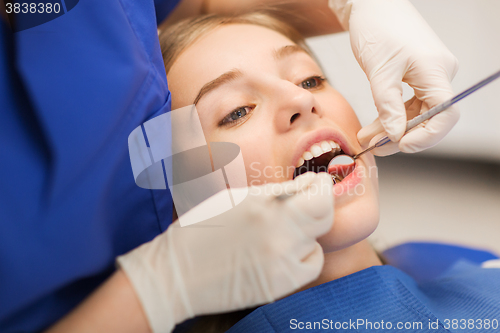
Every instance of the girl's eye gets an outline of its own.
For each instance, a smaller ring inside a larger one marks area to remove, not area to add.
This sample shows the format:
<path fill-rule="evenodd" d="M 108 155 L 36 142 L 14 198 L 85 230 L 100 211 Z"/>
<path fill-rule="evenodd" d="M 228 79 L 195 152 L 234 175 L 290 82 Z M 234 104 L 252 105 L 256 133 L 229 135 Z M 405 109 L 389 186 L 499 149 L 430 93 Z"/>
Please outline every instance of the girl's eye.
<path fill-rule="evenodd" d="M 251 107 L 246 106 L 244 107 L 239 107 L 231 112 L 226 116 L 225 116 L 219 124 L 221 126 L 229 126 L 234 125 L 242 121 L 248 116 L 251 111 Z"/>
<path fill-rule="evenodd" d="M 308 78 L 300 83 L 300 86 L 304 89 L 312 89 L 317 88 L 322 86 L 324 81 L 325 81 L 325 78 L 320 76 L 315 76 Z"/>

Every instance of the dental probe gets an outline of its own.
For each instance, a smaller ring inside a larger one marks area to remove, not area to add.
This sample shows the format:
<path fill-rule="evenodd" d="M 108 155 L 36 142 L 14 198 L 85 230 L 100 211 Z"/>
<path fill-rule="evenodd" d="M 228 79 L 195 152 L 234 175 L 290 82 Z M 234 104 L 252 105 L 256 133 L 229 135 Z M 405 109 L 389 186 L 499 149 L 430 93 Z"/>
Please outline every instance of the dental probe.
<path fill-rule="evenodd" d="M 447 109 L 451 106 L 467 96 L 500 77 L 500 70 L 490 76 L 469 88 L 461 93 L 450 99 L 432 108 L 428 111 L 408 121 L 407 124 L 405 134 L 413 128 L 437 114 Z M 379 140 L 373 145 L 352 157 L 354 160 L 363 154 L 391 142 L 391 140 L 386 136 Z"/>

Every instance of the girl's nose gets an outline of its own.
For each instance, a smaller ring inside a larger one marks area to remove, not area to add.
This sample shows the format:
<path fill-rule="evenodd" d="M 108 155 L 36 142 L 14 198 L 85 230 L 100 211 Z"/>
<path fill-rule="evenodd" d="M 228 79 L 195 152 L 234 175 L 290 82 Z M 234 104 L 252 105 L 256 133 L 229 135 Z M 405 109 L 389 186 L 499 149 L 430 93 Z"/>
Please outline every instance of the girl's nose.
<path fill-rule="evenodd" d="M 280 131 L 286 131 L 294 127 L 298 127 L 302 123 L 306 123 L 314 117 L 319 115 L 320 108 L 314 95 L 309 91 L 297 86 L 288 81 L 286 85 L 282 84 L 282 88 L 275 90 L 276 112 L 275 118 L 277 126 Z"/>

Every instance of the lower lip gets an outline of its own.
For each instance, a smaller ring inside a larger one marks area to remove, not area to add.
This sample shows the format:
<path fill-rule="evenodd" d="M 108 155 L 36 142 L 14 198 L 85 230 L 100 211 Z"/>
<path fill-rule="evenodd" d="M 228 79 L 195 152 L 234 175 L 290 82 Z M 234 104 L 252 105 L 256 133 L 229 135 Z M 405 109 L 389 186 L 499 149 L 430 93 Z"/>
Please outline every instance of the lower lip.
<path fill-rule="evenodd" d="M 362 172 L 359 166 L 358 161 L 356 161 L 354 170 L 346 177 L 342 181 L 338 183 L 333 186 L 334 194 L 336 197 L 344 195 L 347 193 L 355 193 L 355 187 L 361 182 L 362 178 Z"/>

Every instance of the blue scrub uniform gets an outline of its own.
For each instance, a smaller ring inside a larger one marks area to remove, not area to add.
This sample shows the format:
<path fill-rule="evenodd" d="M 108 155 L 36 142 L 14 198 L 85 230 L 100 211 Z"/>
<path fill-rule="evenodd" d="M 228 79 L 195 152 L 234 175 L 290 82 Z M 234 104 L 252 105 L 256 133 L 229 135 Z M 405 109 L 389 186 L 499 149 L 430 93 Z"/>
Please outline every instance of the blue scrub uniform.
<path fill-rule="evenodd" d="M 298 331 L 315 332 L 434 332 L 500 332 L 500 269 L 485 269 L 461 260 L 448 271 L 436 279 L 418 284 L 410 276 L 391 266 L 376 266 L 295 294 L 273 303 L 258 308 L 231 328 L 227 333 L 280 332 L 294 332 Z"/>
<path fill-rule="evenodd" d="M 114 271 L 114 258 L 152 239 L 171 224 L 172 202 L 169 192 L 141 189 L 135 185 L 128 153 L 127 139 L 132 130 L 147 120 L 170 110 L 170 98 L 157 35 L 156 14 L 161 19 L 175 7 L 177 1 L 145 0 L 82 0 L 65 14 L 47 23 L 14 34 L 0 18 L 0 333 L 40 331 L 59 319 L 78 304 Z"/>

